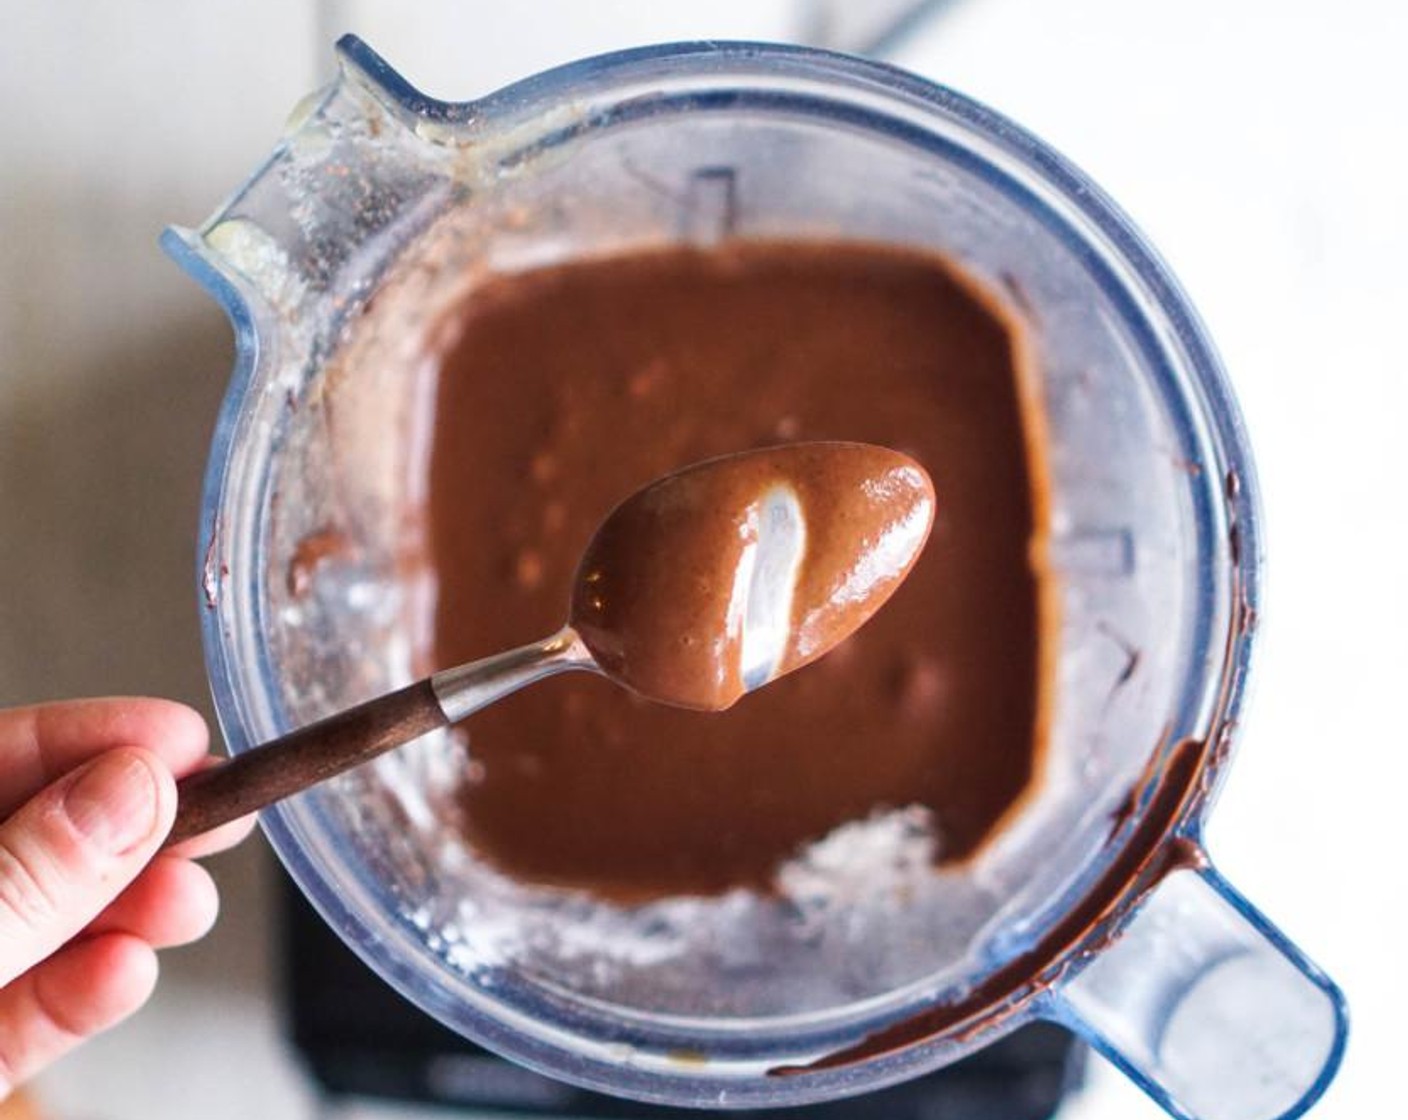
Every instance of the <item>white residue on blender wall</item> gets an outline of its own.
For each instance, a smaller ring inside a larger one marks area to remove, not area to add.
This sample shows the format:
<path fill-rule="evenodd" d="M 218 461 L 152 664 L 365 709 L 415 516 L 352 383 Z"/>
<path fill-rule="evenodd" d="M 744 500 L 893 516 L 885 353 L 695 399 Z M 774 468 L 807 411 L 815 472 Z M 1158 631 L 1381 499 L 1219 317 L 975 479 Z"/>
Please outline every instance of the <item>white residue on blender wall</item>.
<path fill-rule="evenodd" d="M 439 886 L 435 898 L 416 900 L 404 916 L 424 934 L 427 946 L 460 973 L 491 983 L 494 969 L 533 961 L 578 972 L 592 985 L 607 986 L 620 974 L 639 971 L 687 957 L 709 956 L 725 968 L 747 969 L 754 960 L 797 945 L 864 935 L 869 925 L 909 905 L 935 883 L 934 866 L 940 843 L 933 812 L 921 805 L 880 811 L 841 826 L 806 847 L 777 869 L 773 895 L 740 888 L 719 895 L 670 897 L 635 906 L 620 906 L 583 891 L 522 884 L 478 860 L 455 823 L 456 793 L 463 778 L 464 748 L 450 736 L 443 734 L 377 761 L 378 780 L 419 835 L 417 846 L 435 867 Z"/>

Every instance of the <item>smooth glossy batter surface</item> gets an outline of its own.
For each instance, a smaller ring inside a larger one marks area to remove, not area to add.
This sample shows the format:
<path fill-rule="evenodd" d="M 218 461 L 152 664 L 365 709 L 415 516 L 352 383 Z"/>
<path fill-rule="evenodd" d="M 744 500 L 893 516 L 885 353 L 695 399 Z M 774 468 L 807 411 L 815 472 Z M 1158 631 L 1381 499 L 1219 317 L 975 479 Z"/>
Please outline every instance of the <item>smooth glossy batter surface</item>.
<path fill-rule="evenodd" d="M 570 621 L 607 675 L 651 700 L 707 712 L 727 709 L 749 692 L 824 655 L 858 629 L 886 602 L 909 572 L 929 536 L 936 498 L 923 467 L 897 452 L 867 444 L 831 441 L 790 444 L 707 460 L 652 483 L 617 506 L 593 536 L 574 579 Z"/>
<path fill-rule="evenodd" d="M 684 465 L 723 454 L 795 440 L 855 440 L 897 448 L 925 466 L 942 498 L 930 543 L 885 610 L 820 662 L 745 697 L 725 713 L 698 713 L 651 704 L 602 679 L 573 674 L 550 680 L 472 717 L 467 726 L 476 763 L 463 795 L 469 839 L 488 859 L 525 881 L 577 885 L 622 898 L 767 885 L 778 863 L 836 827 L 881 808 L 923 804 L 935 811 L 945 860 L 973 853 L 1029 784 L 1038 748 L 1041 587 L 1028 558 L 1040 500 L 1020 397 L 1013 328 L 934 256 L 864 245 L 777 243 L 709 250 L 671 249 L 553 267 L 485 282 L 460 307 L 440 364 L 430 482 L 431 559 L 439 582 L 433 662 L 451 665 L 521 644 L 562 625 L 577 563 L 597 525 L 624 496 Z"/>

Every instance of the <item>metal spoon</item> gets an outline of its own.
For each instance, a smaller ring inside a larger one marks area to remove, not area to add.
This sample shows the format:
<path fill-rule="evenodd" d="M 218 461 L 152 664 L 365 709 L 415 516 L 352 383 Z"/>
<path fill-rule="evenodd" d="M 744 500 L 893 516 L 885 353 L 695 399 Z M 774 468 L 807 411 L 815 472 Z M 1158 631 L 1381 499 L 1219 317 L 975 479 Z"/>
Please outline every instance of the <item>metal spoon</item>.
<path fill-rule="evenodd" d="M 568 626 L 544 640 L 443 671 L 261 745 L 180 781 L 178 811 L 167 845 L 195 836 L 314 785 L 439 727 L 447 726 L 528 685 L 565 671 L 595 671 L 655 701 L 704 710 L 722 710 L 750 691 L 825 654 L 873 615 L 907 575 L 928 537 L 935 506 L 932 484 L 922 468 L 896 451 L 855 443 L 793 444 L 711 460 L 663 478 L 632 495 L 606 518 L 585 552 L 574 583 Z"/>

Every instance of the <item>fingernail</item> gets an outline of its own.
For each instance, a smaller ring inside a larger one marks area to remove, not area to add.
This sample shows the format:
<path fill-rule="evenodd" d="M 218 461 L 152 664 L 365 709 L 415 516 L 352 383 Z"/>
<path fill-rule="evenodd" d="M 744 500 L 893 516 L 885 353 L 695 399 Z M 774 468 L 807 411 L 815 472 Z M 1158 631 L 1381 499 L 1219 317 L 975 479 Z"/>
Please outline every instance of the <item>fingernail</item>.
<path fill-rule="evenodd" d="M 101 757 L 85 766 L 64 796 L 64 808 L 74 827 L 97 846 L 113 854 L 123 854 L 147 838 L 154 829 L 158 795 L 156 780 L 149 765 L 138 753 L 120 751 Z"/>

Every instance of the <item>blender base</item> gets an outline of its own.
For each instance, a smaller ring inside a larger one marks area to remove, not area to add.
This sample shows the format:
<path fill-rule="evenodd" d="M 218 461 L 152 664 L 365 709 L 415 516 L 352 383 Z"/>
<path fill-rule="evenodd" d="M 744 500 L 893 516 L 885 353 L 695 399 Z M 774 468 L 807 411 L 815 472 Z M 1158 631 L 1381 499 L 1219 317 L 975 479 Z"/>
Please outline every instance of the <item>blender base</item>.
<path fill-rule="evenodd" d="M 411 1005 L 358 960 L 324 924 L 288 879 L 283 877 L 282 954 L 286 1029 L 316 1082 L 329 1097 L 366 1097 L 517 1115 L 648 1120 L 701 1115 L 696 1111 L 627 1101 L 579 1089 L 510 1063 L 452 1032 Z M 1046 1120 L 1083 1080 L 1086 1048 L 1064 1029 L 1038 1022 L 957 1063 L 903 1084 L 855 1098 L 804 1107 L 732 1113 L 769 1120 Z"/>

